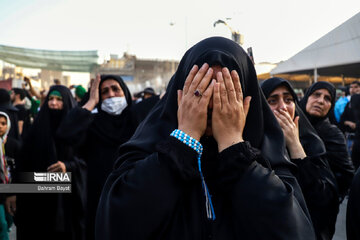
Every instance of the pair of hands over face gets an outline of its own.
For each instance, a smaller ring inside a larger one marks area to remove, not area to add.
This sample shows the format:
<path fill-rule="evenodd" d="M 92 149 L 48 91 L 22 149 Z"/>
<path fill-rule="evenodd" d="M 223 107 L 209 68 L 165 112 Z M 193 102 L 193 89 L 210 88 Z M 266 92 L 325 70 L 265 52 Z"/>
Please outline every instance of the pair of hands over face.
<path fill-rule="evenodd" d="M 211 119 L 213 136 L 217 142 L 219 152 L 234 144 L 244 141 L 242 137 L 247 115 L 249 110 L 251 97 L 250 96 L 243 98 L 242 90 L 238 73 L 234 70 L 230 72 L 228 68 L 223 68 L 219 71 L 215 71 L 206 63 L 200 68 L 195 64 L 186 79 L 183 90 L 178 90 L 178 128 L 198 141 L 204 134 L 207 127 L 208 112 L 212 107 Z M 200 96 L 194 95 L 195 91 L 201 92 Z"/>

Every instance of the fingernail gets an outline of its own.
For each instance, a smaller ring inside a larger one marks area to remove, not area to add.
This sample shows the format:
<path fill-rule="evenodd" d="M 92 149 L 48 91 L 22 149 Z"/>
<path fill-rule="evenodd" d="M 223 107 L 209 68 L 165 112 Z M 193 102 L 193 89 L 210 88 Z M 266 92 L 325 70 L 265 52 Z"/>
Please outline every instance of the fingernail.
<path fill-rule="evenodd" d="M 205 63 L 202 65 L 202 68 L 206 68 L 208 65 L 209 64 Z"/>
<path fill-rule="evenodd" d="M 194 65 L 191 70 L 192 71 L 196 70 L 194 69 L 197 68 L 197 65 Z"/>

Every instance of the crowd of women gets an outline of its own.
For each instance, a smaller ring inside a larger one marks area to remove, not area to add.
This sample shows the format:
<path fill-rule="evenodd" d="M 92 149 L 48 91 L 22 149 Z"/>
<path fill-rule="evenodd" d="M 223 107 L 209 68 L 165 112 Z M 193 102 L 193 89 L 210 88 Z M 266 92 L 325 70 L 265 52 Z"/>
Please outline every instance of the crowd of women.
<path fill-rule="evenodd" d="M 17 239 L 237 239 L 316 239 L 321 240 L 332 239 L 340 204 L 349 193 L 347 216 L 347 239 L 360 239 L 357 223 L 360 219 L 360 173 L 354 174 L 355 170 L 347 148 L 343 133 L 328 120 L 336 101 L 335 87 L 329 82 L 317 82 L 310 86 L 300 102 L 290 82 L 284 79 L 271 77 L 259 85 L 252 61 L 241 47 L 234 42 L 220 37 L 212 37 L 199 42 L 185 53 L 162 98 L 144 99 L 142 106 L 134 103 L 125 82 L 117 75 L 96 75 L 85 100 L 78 104 L 67 87 L 59 85 L 52 86 L 26 135 L 14 154 L 16 167 L 12 175 L 12 182 L 18 182 L 22 172 L 72 172 L 72 194 L 44 193 L 4 195 L 0 210 L 1 226 L 4 236 L 10 222 L 8 213 L 14 217 L 17 230 Z M 5 108 L 0 108 L 0 141 L 3 146 L 7 144 L 7 135 L 12 124 Z M 5 159 L 7 151 L 1 151 L 2 158 L 0 176 L 4 185 L 10 181 Z M 353 109 L 359 110 L 359 95 L 354 95 L 351 101 Z M 360 126 L 360 111 L 355 111 L 356 124 Z M 149 106 L 144 115 L 144 106 Z M 358 127 L 355 136 L 360 136 Z"/>

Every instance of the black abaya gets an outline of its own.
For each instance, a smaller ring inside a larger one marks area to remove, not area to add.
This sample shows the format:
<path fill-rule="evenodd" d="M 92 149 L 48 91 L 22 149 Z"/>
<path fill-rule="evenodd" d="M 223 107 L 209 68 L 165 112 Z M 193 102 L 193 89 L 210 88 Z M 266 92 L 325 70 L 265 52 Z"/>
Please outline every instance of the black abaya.
<path fill-rule="evenodd" d="M 354 173 L 354 168 L 347 150 L 344 136 L 338 127 L 330 123 L 328 116 L 335 103 L 335 87 L 331 83 L 325 82 L 317 82 L 312 85 L 306 92 L 304 96 L 299 105 L 313 126 L 324 143 L 326 148 L 326 158 L 336 178 L 338 186 L 340 199 L 343 199 L 347 193 L 351 183 Z M 309 97 L 312 93 L 319 89 L 327 89 L 331 96 L 332 104 L 331 108 L 326 116 L 322 117 L 314 117 L 309 115 L 306 111 L 306 107 L 307 101 Z"/>
<path fill-rule="evenodd" d="M 75 101 L 72 97 L 71 92 L 64 86 L 58 86 L 50 87 L 49 93 L 56 91 L 60 92 L 63 103 L 63 110 L 55 110 L 49 109 L 48 103 L 49 99 L 49 94 L 48 95 L 36 119 L 24 141 L 20 156 L 17 160 L 17 175 L 21 178 L 21 172 L 47 172 L 47 168 L 58 161 L 62 161 L 66 167 L 66 171 L 72 173 L 72 194 L 49 193 L 17 194 L 17 208 L 15 217 L 17 229 L 17 240 L 28 239 L 71 239 L 75 240 L 84 239 L 85 221 L 84 215 L 85 199 L 85 174 L 86 166 L 84 162 L 75 156 L 73 148 L 60 140 L 56 135 L 56 131 L 63 118 L 69 110 L 75 106 Z"/>
<path fill-rule="evenodd" d="M 75 147 L 77 151 L 77 155 L 86 161 L 88 172 L 88 178 L 87 204 L 86 211 L 87 217 L 86 230 L 87 240 L 94 239 L 94 230 L 96 210 L 103 186 L 108 176 L 113 169 L 117 149 L 132 136 L 134 129 L 131 119 L 131 94 L 124 82 L 119 76 L 113 75 L 102 76 L 100 84 L 109 78 L 118 81 L 125 95 L 128 105 L 120 115 L 111 115 L 101 110 L 101 100 L 97 106 L 98 113 L 93 114 L 85 108 L 76 107 L 70 111 L 59 128 L 58 133 L 62 140 L 67 142 Z"/>

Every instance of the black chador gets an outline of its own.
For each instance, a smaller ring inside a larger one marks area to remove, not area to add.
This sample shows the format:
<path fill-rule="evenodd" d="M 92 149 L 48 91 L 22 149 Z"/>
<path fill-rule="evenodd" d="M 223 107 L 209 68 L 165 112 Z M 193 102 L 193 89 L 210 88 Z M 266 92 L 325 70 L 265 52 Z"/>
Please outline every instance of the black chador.
<path fill-rule="evenodd" d="M 330 123 L 328 116 L 331 111 L 334 107 L 335 101 L 335 94 L 336 90 L 334 86 L 330 83 L 321 81 L 313 84 L 306 92 L 304 96 L 299 105 L 313 126 L 324 143 L 326 150 L 326 157 L 331 168 L 331 169 L 335 176 L 337 181 L 339 191 L 339 195 L 342 200 L 346 195 L 351 184 L 352 179 L 354 174 L 354 168 L 347 150 L 344 136 L 338 127 Z M 312 93 L 319 89 L 327 89 L 331 96 L 331 102 L 332 106 L 327 115 L 323 117 L 318 117 L 310 116 L 306 111 L 306 105 L 309 97 Z"/>
<path fill-rule="evenodd" d="M 216 37 L 203 40 L 187 51 L 169 85 L 165 95 L 140 125 L 131 139 L 121 147 L 115 169 L 109 177 L 104 187 L 99 204 L 96 222 L 96 239 L 229 239 L 315 239 L 315 235 L 307 208 L 297 181 L 289 169 L 296 167 L 285 155 L 285 147 L 282 132 L 264 98 L 258 85 L 255 70 L 251 61 L 244 50 L 236 43 L 225 38 Z M 210 66 L 219 65 L 237 71 L 240 77 L 244 96 L 252 96 L 250 109 L 248 114 L 243 136 L 245 141 L 233 145 L 219 153 L 216 141 L 213 137 L 203 137 L 200 141 L 204 148 L 201 158 L 201 169 L 208 188 L 204 188 L 198 166 L 198 153 L 169 134 L 178 127 L 177 112 L 177 90 L 182 89 L 186 78 L 194 65 L 202 66 L 206 61 Z M 214 214 L 209 209 L 209 196 L 206 191 L 210 192 Z"/>
<path fill-rule="evenodd" d="M 69 113 L 59 129 L 60 138 L 72 144 L 77 150 L 77 155 L 86 161 L 88 172 L 87 211 L 87 223 L 86 231 L 87 239 L 94 239 L 94 228 L 96 211 L 101 192 L 104 184 L 108 176 L 113 169 L 117 149 L 132 136 L 134 129 L 131 119 L 131 94 L 121 77 L 116 75 L 105 75 L 101 77 L 100 86 L 105 80 L 112 79 L 119 83 L 123 91 L 128 105 L 119 115 L 111 115 L 101 109 L 102 100 L 97 105 L 97 113 L 93 113 L 84 108 L 76 107 Z M 100 89 L 98 94 L 101 96 Z"/>
<path fill-rule="evenodd" d="M 84 215 L 85 201 L 86 163 L 74 155 L 74 149 L 66 143 L 61 141 L 56 134 L 59 125 L 62 121 L 64 117 L 76 104 L 69 89 L 64 86 L 59 85 L 51 87 L 44 103 L 28 134 L 25 139 L 17 164 L 17 168 L 18 176 L 21 177 L 21 172 L 46 172 L 49 166 L 60 161 L 65 164 L 67 172 L 71 172 L 72 176 L 72 193 L 49 193 L 17 194 L 17 208 L 15 217 L 17 229 L 17 239 L 21 240 L 26 239 L 71 239 L 75 240 L 84 239 L 85 233 Z M 63 105 L 62 110 L 52 109 L 49 108 L 49 95 L 55 94 L 62 99 Z"/>

